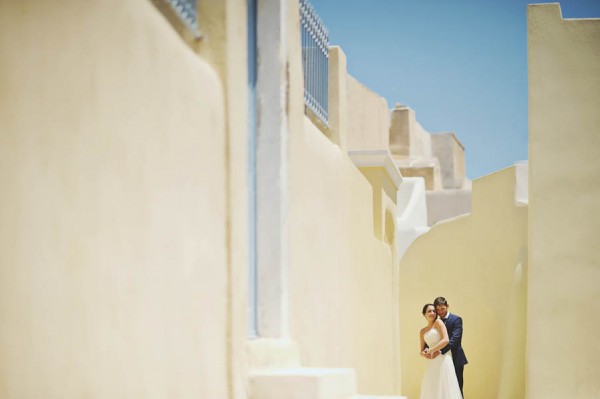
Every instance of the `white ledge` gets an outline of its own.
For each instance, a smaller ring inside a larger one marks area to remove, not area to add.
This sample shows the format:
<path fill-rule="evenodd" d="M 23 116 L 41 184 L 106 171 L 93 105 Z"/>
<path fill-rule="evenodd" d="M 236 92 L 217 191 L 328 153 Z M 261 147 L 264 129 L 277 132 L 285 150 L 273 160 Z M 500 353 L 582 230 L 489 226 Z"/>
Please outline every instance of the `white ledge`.
<path fill-rule="evenodd" d="M 396 188 L 398 188 L 402 181 L 402 176 L 399 170 L 395 164 L 389 151 L 390 150 L 369 150 L 367 151 L 349 151 L 348 154 L 355 165 L 360 168 L 363 167 L 383 167 L 387 172 L 394 183 Z"/>
<path fill-rule="evenodd" d="M 515 202 L 516 206 L 528 206 L 528 161 L 519 161 L 515 163 Z"/>

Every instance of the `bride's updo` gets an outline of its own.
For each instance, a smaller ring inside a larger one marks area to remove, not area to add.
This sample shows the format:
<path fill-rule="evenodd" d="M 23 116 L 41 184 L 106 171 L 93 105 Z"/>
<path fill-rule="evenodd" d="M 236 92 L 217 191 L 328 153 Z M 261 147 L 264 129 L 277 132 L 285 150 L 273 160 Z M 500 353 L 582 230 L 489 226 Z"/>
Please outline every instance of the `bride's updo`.
<path fill-rule="evenodd" d="M 428 303 L 426 304 L 425 304 L 422 310 L 422 314 L 425 315 L 426 312 L 429 306 L 430 306 L 434 307 L 435 310 L 435 307 L 433 304 L 429 303 Z"/>

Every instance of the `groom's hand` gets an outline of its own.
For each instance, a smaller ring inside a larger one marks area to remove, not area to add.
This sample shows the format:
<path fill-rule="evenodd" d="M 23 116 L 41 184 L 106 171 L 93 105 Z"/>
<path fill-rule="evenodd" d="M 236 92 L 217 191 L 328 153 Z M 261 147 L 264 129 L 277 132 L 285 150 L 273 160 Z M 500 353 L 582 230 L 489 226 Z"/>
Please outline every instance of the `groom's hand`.
<path fill-rule="evenodd" d="M 431 354 L 429 354 L 431 359 L 433 359 L 440 355 L 441 354 L 441 350 L 440 352 L 439 350 Z"/>

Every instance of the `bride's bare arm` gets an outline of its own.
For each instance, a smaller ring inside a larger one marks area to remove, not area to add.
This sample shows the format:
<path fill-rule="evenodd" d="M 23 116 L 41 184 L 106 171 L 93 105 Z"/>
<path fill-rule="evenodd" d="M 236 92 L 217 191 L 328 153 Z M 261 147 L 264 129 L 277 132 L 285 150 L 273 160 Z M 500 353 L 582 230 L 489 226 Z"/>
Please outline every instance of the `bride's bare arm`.
<path fill-rule="evenodd" d="M 433 347 L 429 348 L 429 352 L 433 354 L 438 351 L 445 347 L 448 344 L 449 340 L 448 333 L 446 327 L 442 321 L 440 320 L 442 319 L 437 319 L 435 322 L 434 327 L 437 328 L 441 335 L 441 340 L 436 344 Z"/>
<path fill-rule="evenodd" d="M 424 357 L 426 357 L 427 352 L 426 347 L 426 345 L 424 339 L 424 329 L 420 330 L 420 355 Z"/>

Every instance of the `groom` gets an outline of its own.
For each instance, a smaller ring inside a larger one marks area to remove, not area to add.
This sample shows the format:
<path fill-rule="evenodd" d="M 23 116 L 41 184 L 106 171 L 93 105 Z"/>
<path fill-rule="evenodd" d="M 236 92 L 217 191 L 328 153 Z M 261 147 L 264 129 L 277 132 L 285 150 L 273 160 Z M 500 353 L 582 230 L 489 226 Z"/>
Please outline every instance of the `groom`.
<path fill-rule="evenodd" d="M 463 328 L 462 319 L 458 316 L 448 312 L 449 305 L 444 297 L 439 297 L 434 300 L 434 304 L 437 314 L 444 323 L 448 331 L 449 341 L 448 345 L 441 349 L 441 354 L 444 355 L 451 350 L 454 365 L 460 389 L 462 395 L 463 387 L 463 373 L 464 367 L 468 362 L 461 345 Z M 433 355 L 437 357 L 437 353 Z"/>

